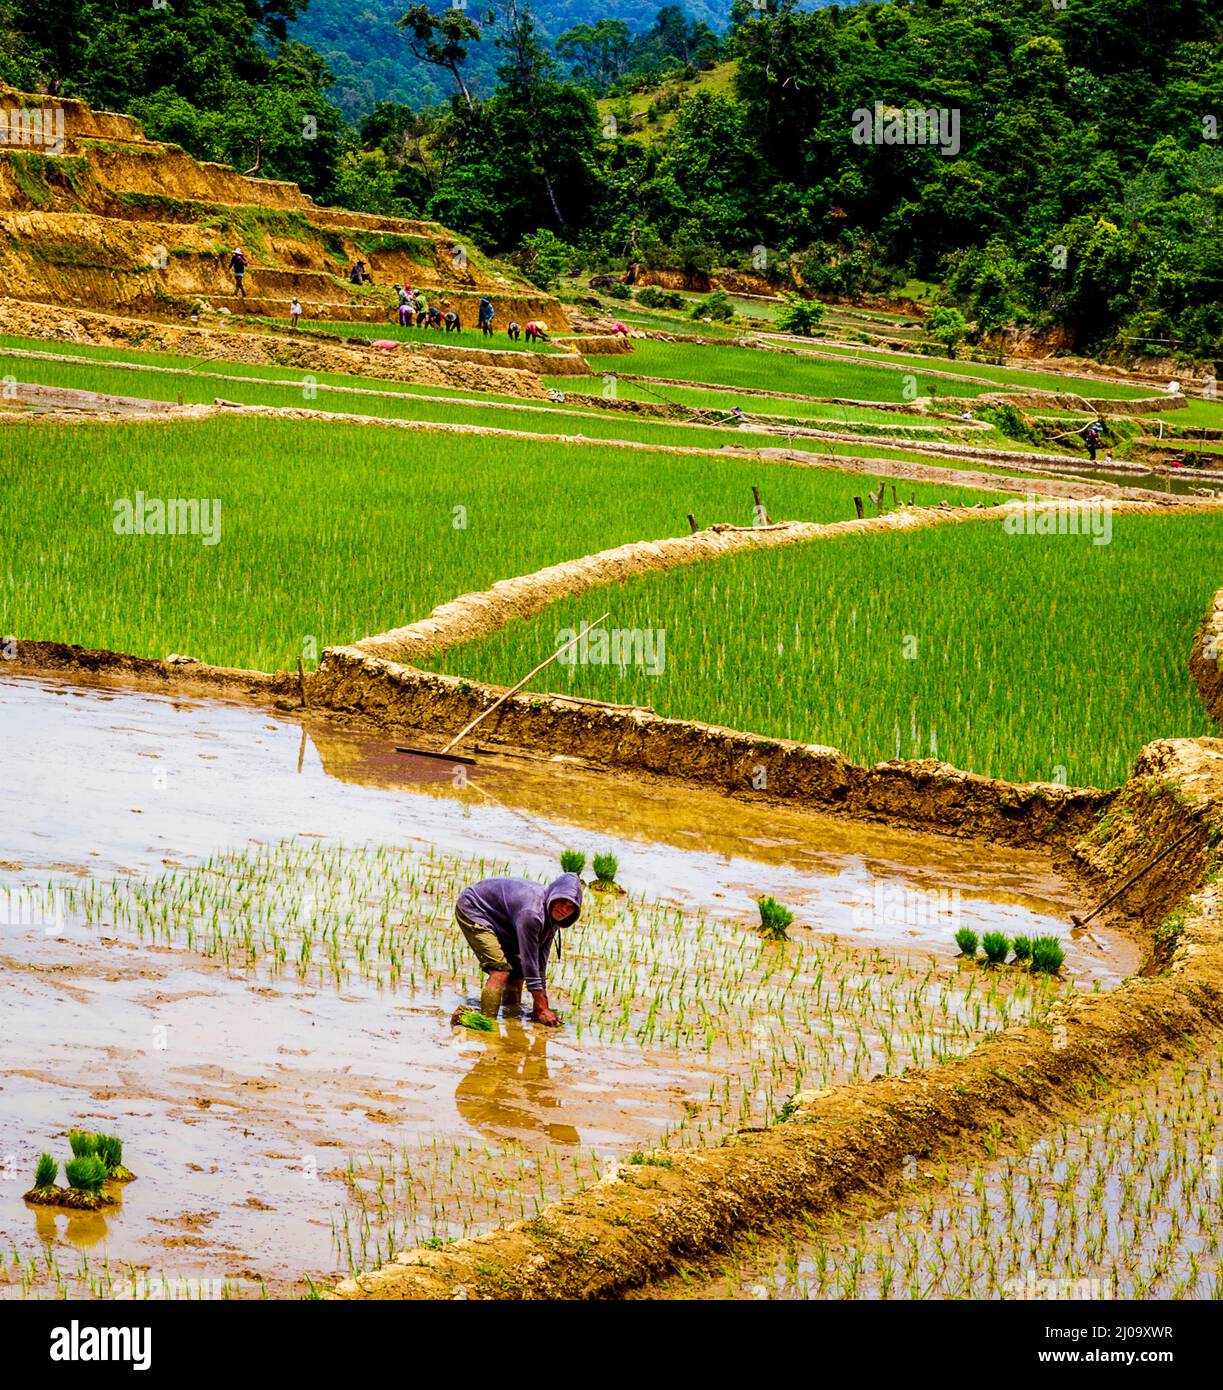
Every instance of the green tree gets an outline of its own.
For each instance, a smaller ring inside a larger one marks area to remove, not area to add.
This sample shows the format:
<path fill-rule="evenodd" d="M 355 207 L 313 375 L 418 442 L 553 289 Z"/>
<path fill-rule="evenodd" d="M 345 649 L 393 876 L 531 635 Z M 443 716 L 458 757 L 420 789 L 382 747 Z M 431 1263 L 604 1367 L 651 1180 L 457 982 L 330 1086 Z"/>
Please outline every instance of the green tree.
<path fill-rule="evenodd" d="M 538 288 L 547 291 L 555 288 L 562 274 L 570 268 L 572 254 L 570 248 L 548 228 L 540 228 L 535 232 L 523 237 L 519 261 L 525 275 Z"/>
<path fill-rule="evenodd" d="M 784 307 L 777 314 L 776 321 L 778 327 L 782 332 L 811 337 L 814 329 L 822 323 L 825 312 L 824 307 L 819 301 L 803 298 L 797 295 L 786 294 Z"/>
<path fill-rule="evenodd" d="M 627 24 L 621 20 L 603 18 L 594 23 L 578 25 L 561 34 L 555 44 L 555 55 L 571 63 L 573 71 L 597 92 L 605 92 L 628 70 L 633 51 L 633 35 Z"/>
<path fill-rule="evenodd" d="M 467 59 L 469 46 L 483 37 L 481 27 L 462 8 L 448 7 L 435 15 L 426 3 L 412 5 L 396 24 L 406 34 L 412 54 L 420 60 L 449 71 L 469 108 L 474 106 L 473 98 L 464 78 L 462 68 Z"/>
<path fill-rule="evenodd" d="M 927 319 L 925 325 L 928 335 L 945 346 L 950 357 L 954 358 L 956 347 L 967 335 L 968 325 L 962 313 L 957 309 L 947 306 L 939 306 L 932 310 Z"/>

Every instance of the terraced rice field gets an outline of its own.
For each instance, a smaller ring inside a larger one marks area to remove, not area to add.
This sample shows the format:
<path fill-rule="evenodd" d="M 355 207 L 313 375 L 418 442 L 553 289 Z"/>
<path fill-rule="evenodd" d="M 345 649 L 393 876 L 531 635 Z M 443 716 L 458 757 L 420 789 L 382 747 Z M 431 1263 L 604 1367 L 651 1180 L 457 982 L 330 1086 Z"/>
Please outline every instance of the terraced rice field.
<path fill-rule="evenodd" d="M 583 697 L 651 706 L 662 714 L 839 748 L 860 764 L 882 759 L 939 757 L 963 769 L 995 777 L 1111 787 L 1123 781 L 1140 746 L 1153 737 L 1207 735 L 1211 725 L 1187 671 L 1187 652 L 1223 564 L 1223 517 L 1217 514 L 1162 519 L 1121 513 L 1111 518 L 1111 536 L 1008 534 L 999 522 L 870 536 L 736 556 L 696 567 L 645 576 L 552 607 L 528 621 L 444 654 L 439 670 L 507 685 L 515 668 L 554 651 L 558 637 L 609 609 L 608 630 L 665 635 L 665 664 L 656 674 L 626 646 L 624 666 L 608 658 L 564 663 L 564 689 Z M 1168 564 L 1168 554 L 1193 555 L 1193 563 Z"/>
<path fill-rule="evenodd" d="M 1090 828 L 1105 802 L 1044 789 L 1015 801 L 1037 828 L 1013 846 L 913 832 L 914 819 L 867 826 L 707 789 L 654 751 L 650 779 L 585 763 L 586 746 L 486 750 L 458 767 L 405 754 L 403 729 L 359 730 L 317 708 L 200 702 L 0 671 L 0 706 L 15 737 L 0 798 L 11 818 L 0 873 L 11 1012 L 0 1147 L 31 1167 L 47 1129 L 80 1122 L 122 1128 L 142 1175 L 93 1239 L 0 1203 L 0 1297 L 313 1294 L 422 1246 L 434 1252 L 512 1221 L 547 1234 L 556 1199 L 678 1182 L 748 1136 L 783 1134 L 797 1094 L 933 1072 L 987 1042 L 1052 1037 L 1079 1005 L 1118 989 L 1184 926 L 1107 917 L 1083 932 L 1068 921 L 1107 876 L 1076 878 L 1061 808 Z M 1006 470 L 1007 461 L 923 455 L 917 440 L 1008 450 L 1021 464 L 1039 445 L 877 405 L 1043 387 L 1121 401 L 1142 387 L 817 341 L 809 354 L 740 347 L 735 324 L 696 344 L 637 340 L 633 355 L 591 356 L 588 377 L 544 377 L 550 400 L 72 343 L 83 363 L 22 357 L 53 343 L 0 338 L 0 374 L 7 382 L 164 401 L 304 408 L 330 415 L 60 424 L 19 401 L 0 423 L 0 634 L 274 671 L 313 668 L 324 648 L 411 623 L 450 599 L 570 558 L 723 522 L 757 525 L 753 487 L 773 520 L 849 521 L 855 496 L 989 506 L 1004 494 L 872 475 L 870 463 Z M 1006 780 L 1117 787 L 1145 741 L 1213 732 L 1186 660 L 1223 568 L 1223 513 L 1136 514 L 1097 505 L 1080 535 L 1009 526 L 984 511 L 950 525 L 859 531 L 696 563 L 603 586 L 441 653 L 436 670 L 506 688 L 604 610 L 613 642 L 590 641 L 528 684 L 529 706 L 556 692 L 648 712 L 567 707 L 574 727 L 652 725 L 647 712 L 839 748 L 856 763 L 927 758 Z M 671 1297 L 1020 1297 L 1043 1281 L 1098 1280 L 1107 1297 L 1208 1297 L 1221 1291 L 1211 1213 L 1218 1059 L 1215 1055 L 1012 1152 L 982 1121 L 982 1153 L 964 1168 L 916 1154 L 899 1201 L 851 1221 L 840 1209 L 650 1290 Z M 452 1024 L 455 1005 L 478 1006 L 482 975 L 452 916 L 459 890 L 491 873 L 550 880 L 572 849 L 618 858 L 547 971 L 561 1027 L 549 1030 L 510 1007 L 478 1032 Z M 602 408 L 607 395 L 801 422 L 857 437 L 829 442 Z M 985 963 L 954 934 L 998 931 L 1004 960 L 1023 932 L 1059 938 L 1061 974 Z M 115 518 L 152 500 L 200 504 L 187 535 L 127 534 Z M 135 1083 L 121 1095 L 77 1089 L 81 1052 Z M 833 310 L 832 332 L 888 333 L 885 316 Z M 336 337 L 422 338 L 389 325 L 318 324 Z M 928 771 L 891 770 L 921 824 Z M 1194 400 L 1177 425 L 1217 423 L 1219 404 Z M 1157 780 L 1143 786 L 1174 818 L 1185 797 Z M 174 1039 L 162 1057 L 142 1041 L 150 1020 Z M 734 455 L 730 449 L 787 449 L 786 463 Z M 448 704 L 418 734 L 432 741 L 454 713 Z M 790 925 L 769 939 L 768 902 Z"/>
<path fill-rule="evenodd" d="M 517 439 L 331 425 L 323 439 L 308 421 L 223 418 L 194 423 L 66 426 L 8 425 L 0 433 L 0 526 L 12 539 L 1 575 L 0 624 L 6 632 L 161 657 L 175 651 L 213 662 L 270 670 L 292 668 L 307 643 L 307 655 L 410 621 L 459 593 L 625 542 L 686 533 L 688 511 L 709 522 L 753 523 L 752 485 L 758 486 L 775 516 L 828 522 L 854 516 L 852 495 L 866 484 L 846 474 L 736 460 L 584 446 L 559 451 Z M 139 493 L 147 499 L 220 499 L 220 537 L 115 535 L 116 504 Z M 978 501 L 981 494 L 940 486 L 915 485 L 921 500 Z"/>
<path fill-rule="evenodd" d="M 701 345 L 643 340 L 635 343 L 633 357 L 588 355 L 591 366 L 602 372 L 628 371 L 631 360 L 633 374 L 701 383 L 857 399 L 902 402 L 920 396 L 972 396 L 1007 387 L 1052 390 L 1079 389 L 1094 397 L 1135 398 L 1145 391 L 1110 381 L 1086 382 L 1051 374 L 887 353 L 855 354 L 853 349 L 836 350 L 833 357 L 845 357 L 843 362 L 816 355 L 716 345 Z M 948 371 L 968 379 L 954 380 L 931 373 Z"/>

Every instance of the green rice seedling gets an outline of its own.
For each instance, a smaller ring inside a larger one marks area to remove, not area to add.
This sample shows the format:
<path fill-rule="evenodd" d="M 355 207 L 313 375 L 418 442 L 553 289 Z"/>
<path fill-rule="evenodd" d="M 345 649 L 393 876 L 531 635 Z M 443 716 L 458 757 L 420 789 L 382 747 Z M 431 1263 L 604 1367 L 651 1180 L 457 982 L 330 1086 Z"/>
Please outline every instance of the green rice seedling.
<path fill-rule="evenodd" d="M 1059 972 L 1064 962 L 1065 956 L 1064 950 L 1058 938 L 1053 936 L 1037 937 L 1032 944 L 1031 970 L 1035 973 L 1043 973 L 1054 975 Z"/>
<path fill-rule="evenodd" d="M 615 883 L 618 866 L 618 862 L 615 856 L 610 853 L 603 853 L 594 855 L 592 862 L 597 881 L 603 884 L 611 884 Z"/>
<path fill-rule="evenodd" d="M 639 1150 L 632 1153 L 628 1159 L 628 1164 L 636 1166 L 653 1166 L 668 1169 L 673 1169 L 673 1158 L 669 1155 L 654 1152 L 648 1153 Z"/>
<path fill-rule="evenodd" d="M 45 1152 L 40 1155 L 36 1166 L 35 1183 L 35 1189 L 43 1189 L 53 1187 L 58 1175 L 58 1163 L 52 1155 Z"/>
<path fill-rule="evenodd" d="M 570 849 L 562 851 L 560 858 L 561 871 L 579 875 L 583 872 L 586 862 L 586 856 L 584 852 Z"/>
<path fill-rule="evenodd" d="M 763 897 L 757 900 L 762 933 L 768 940 L 783 941 L 789 939 L 788 929 L 794 920 L 794 915 L 790 910 L 771 897 Z"/>
<path fill-rule="evenodd" d="M 1018 935 L 1012 939 L 1012 949 L 1016 962 L 1025 962 L 1031 958 L 1032 950 L 1032 939 L 1026 935 Z"/>
<path fill-rule="evenodd" d="M 65 1174 L 71 1188 L 93 1195 L 100 1191 L 107 1177 L 106 1165 L 95 1153 L 74 1157 L 65 1164 Z"/>
<path fill-rule="evenodd" d="M 1004 964 L 1011 947 L 1010 941 L 1003 933 L 992 931 L 984 934 L 981 943 L 989 964 L 997 966 Z"/>
<path fill-rule="evenodd" d="M 962 954 L 969 957 L 975 957 L 978 946 L 978 934 L 969 927 L 961 927 L 955 934 L 955 941 Z"/>
<path fill-rule="evenodd" d="M 74 1157 L 79 1158 L 93 1157 L 98 1151 L 98 1136 L 91 1132 L 75 1130 L 69 1132 L 68 1137 L 69 1144 Z"/>

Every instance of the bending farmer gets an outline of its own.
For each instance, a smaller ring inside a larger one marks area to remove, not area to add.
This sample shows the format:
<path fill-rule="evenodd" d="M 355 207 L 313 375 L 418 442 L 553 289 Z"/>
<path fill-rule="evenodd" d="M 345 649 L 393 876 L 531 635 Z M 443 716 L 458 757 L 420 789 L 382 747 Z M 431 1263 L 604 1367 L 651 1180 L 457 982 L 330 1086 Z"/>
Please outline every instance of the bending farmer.
<path fill-rule="evenodd" d="M 503 1002 L 507 1010 L 519 1007 L 524 981 L 535 1002 L 530 1019 L 555 1027 L 561 1021 L 549 1006 L 546 991 L 546 974 L 549 952 L 559 929 L 572 925 L 581 913 L 582 883 L 576 874 L 566 873 L 547 886 L 519 878 L 503 877 L 487 879 L 465 888 L 457 899 L 454 915 L 487 978 L 481 994 L 481 1011 L 494 1019 Z"/>

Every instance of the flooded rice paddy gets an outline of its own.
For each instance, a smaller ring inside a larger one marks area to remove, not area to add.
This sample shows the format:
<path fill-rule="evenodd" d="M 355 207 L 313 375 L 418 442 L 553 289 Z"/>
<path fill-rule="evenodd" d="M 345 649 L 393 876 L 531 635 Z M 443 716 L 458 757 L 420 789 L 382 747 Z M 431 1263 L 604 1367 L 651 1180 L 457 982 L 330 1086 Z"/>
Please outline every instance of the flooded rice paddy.
<path fill-rule="evenodd" d="M 793 1091 L 926 1065 L 966 1050 L 983 1031 L 1040 1018 L 1061 991 L 1111 987 L 1139 966 L 1136 946 L 1106 933 L 1072 935 L 1067 914 L 1078 905 L 1044 859 L 672 788 L 605 777 L 559 762 L 484 758 L 457 781 L 448 766 L 402 757 L 390 741 L 244 705 L 186 700 L 49 680 L 0 680 L 6 775 L 0 790 L 0 923 L 4 923 L 0 1085 L 0 1295 L 240 1296 L 300 1293 L 413 1245 L 446 1240 L 531 1214 L 639 1148 L 717 1143 L 731 1129 L 769 1121 Z M 466 881 L 498 871 L 551 877 L 565 847 L 616 854 L 624 897 L 593 894 L 549 981 L 566 1026 L 554 1032 L 512 1017 L 487 1036 L 450 1028 L 453 1006 L 479 989 L 473 962 L 452 923 L 452 901 Z M 22 1203 L 39 1151 L 63 1152 L 66 1130 L 79 1125 L 118 1132 L 137 1180 L 100 1213 L 70 1212 Z M 1068 983 L 957 964 L 952 934 L 959 925 L 1064 938 Z M 762 893 L 795 910 L 791 942 L 769 945 L 750 929 Z"/>

